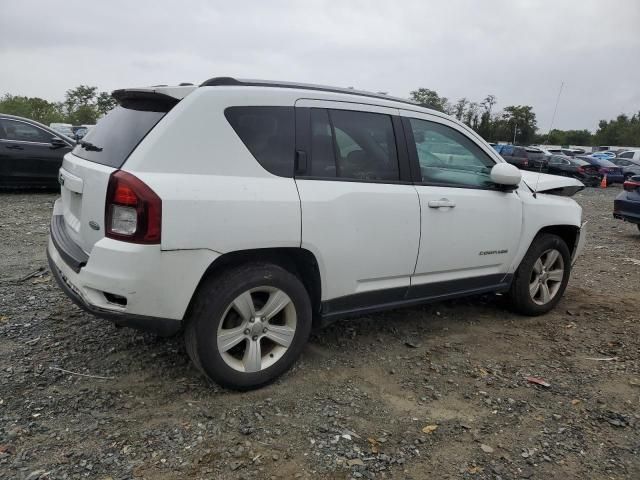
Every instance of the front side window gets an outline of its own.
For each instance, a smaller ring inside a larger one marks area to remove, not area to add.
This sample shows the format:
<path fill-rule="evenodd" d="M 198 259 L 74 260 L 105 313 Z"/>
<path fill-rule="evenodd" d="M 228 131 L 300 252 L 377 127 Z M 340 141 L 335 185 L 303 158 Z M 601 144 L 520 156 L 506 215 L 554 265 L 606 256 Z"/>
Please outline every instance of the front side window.
<path fill-rule="evenodd" d="M 275 175 L 287 177 L 292 177 L 294 168 L 294 143 L 295 139 L 294 118 L 294 107 L 268 106 L 238 106 L 225 109 L 225 115 L 234 130 L 251 153 L 266 170 Z"/>
<path fill-rule="evenodd" d="M 44 130 L 29 124 L 23 122 L 6 119 L 2 119 L 0 122 L 0 135 L 3 139 L 17 141 L 21 141 L 43 143 L 50 143 L 50 142 L 54 135 Z"/>
<path fill-rule="evenodd" d="M 314 177 L 340 178 L 367 181 L 399 181 L 399 171 L 395 137 L 391 117 L 384 114 L 343 110 L 314 109 L 311 112 L 311 162 L 310 175 Z"/>
<path fill-rule="evenodd" d="M 626 152 L 619 155 L 619 158 L 633 158 L 633 152 Z"/>
<path fill-rule="evenodd" d="M 489 188 L 493 186 L 490 177 L 491 168 L 496 164 L 483 150 L 470 139 L 455 129 L 433 122 L 411 118 L 410 122 L 422 176 L 422 182 L 435 185 L 464 186 L 482 188 Z"/>

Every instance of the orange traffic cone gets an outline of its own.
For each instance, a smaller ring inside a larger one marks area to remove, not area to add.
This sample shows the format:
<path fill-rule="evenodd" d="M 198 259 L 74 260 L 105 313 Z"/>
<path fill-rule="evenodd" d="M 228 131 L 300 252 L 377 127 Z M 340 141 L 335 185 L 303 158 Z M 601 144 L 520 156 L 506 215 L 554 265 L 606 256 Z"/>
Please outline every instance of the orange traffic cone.
<path fill-rule="evenodd" d="M 600 184 L 600 188 L 607 188 L 607 177 L 605 174 L 602 179 Z"/>

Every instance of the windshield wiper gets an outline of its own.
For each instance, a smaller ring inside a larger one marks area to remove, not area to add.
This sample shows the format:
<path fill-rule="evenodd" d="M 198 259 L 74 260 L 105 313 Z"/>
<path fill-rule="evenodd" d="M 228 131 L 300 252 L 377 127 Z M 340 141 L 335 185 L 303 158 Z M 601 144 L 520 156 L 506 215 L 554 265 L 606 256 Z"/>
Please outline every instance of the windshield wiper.
<path fill-rule="evenodd" d="M 99 152 L 103 150 L 103 148 L 95 145 L 89 142 L 84 140 L 81 140 L 78 142 L 81 147 L 88 151 L 94 151 Z"/>

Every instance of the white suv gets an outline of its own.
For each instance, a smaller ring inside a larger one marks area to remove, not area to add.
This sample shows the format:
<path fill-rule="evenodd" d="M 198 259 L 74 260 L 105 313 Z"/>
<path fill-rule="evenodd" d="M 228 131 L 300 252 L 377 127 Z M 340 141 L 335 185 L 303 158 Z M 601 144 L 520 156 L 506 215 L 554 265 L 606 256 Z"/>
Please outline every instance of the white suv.
<path fill-rule="evenodd" d="M 120 324 L 171 335 L 184 327 L 187 350 L 195 365 L 217 383 L 241 390 L 266 385 L 287 370 L 300 354 L 312 328 L 339 317 L 486 292 L 507 292 L 516 311 L 529 315 L 544 314 L 557 304 L 568 282 L 571 266 L 584 242 L 580 208 L 569 196 L 584 186 L 575 179 L 523 172 L 508 164 L 475 132 L 448 116 L 404 100 L 352 90 L 297 84 L 238 80 L 226 77 L 210 79 L 199 86 L 157 87 L 118 90 L 112 93 L 119 103 L 65 158 L 60 172 L 61 196 L 54 206 L 48 252 L 50 266 L 62 289 L 82 308 Z"/>

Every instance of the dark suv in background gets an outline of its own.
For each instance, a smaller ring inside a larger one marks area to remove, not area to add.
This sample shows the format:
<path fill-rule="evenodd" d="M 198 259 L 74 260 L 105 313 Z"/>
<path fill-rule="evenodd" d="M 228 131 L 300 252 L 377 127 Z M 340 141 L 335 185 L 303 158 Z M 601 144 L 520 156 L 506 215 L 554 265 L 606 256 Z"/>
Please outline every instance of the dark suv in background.
<path fill-rule="evenodd" d="M 509 163 L 516 166 L 521 169 L 537 171 L 546 169 L 547 161 L 545 154 L 541 150 L 531 147 L 525 147 L 510 145 L 501 145 L 499 144 L 492 147 Z"/>

